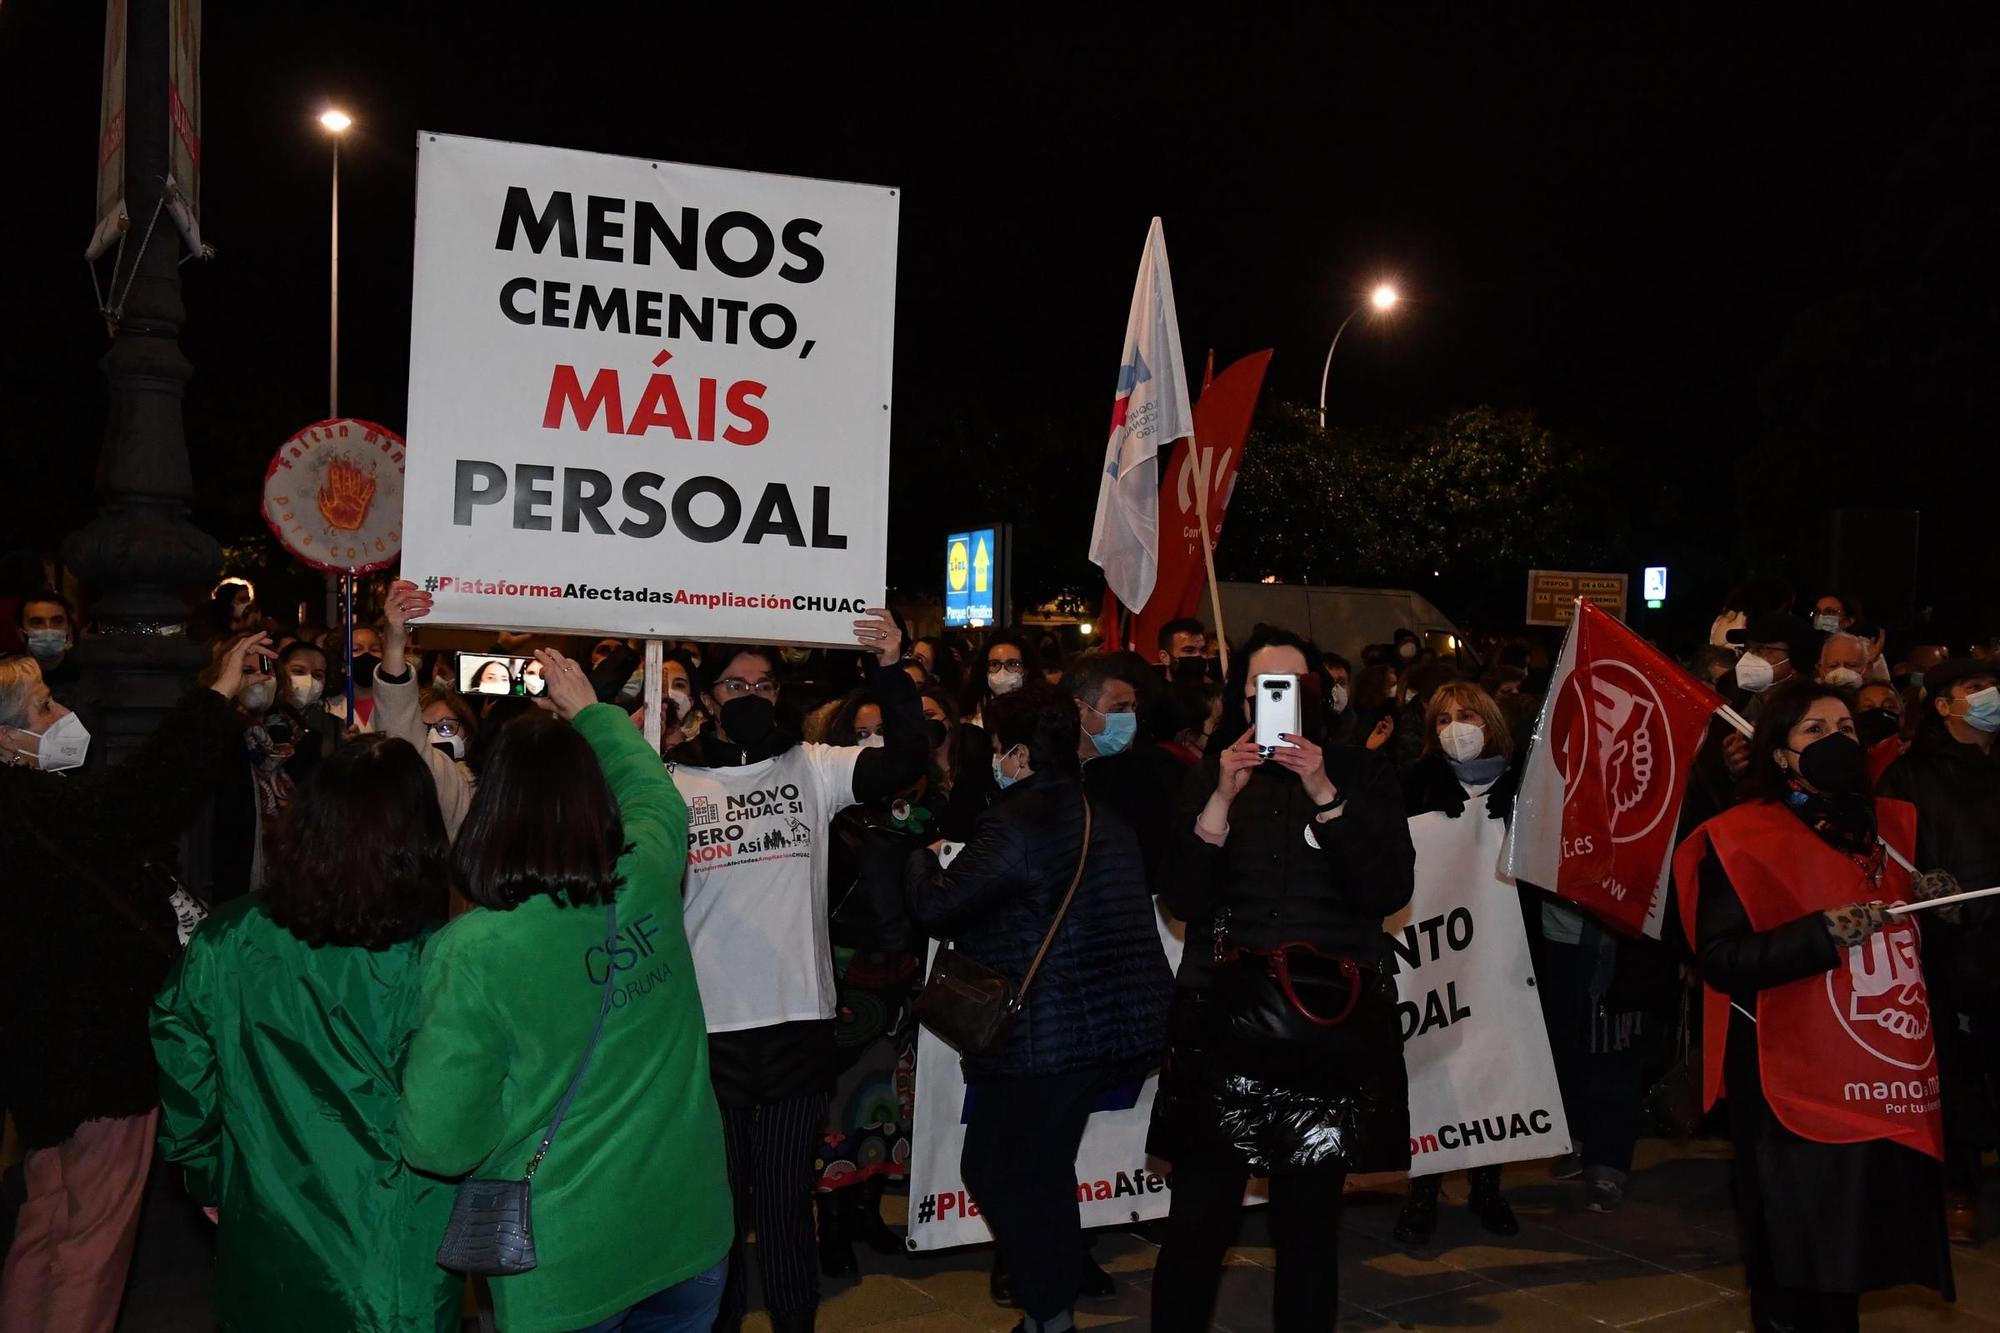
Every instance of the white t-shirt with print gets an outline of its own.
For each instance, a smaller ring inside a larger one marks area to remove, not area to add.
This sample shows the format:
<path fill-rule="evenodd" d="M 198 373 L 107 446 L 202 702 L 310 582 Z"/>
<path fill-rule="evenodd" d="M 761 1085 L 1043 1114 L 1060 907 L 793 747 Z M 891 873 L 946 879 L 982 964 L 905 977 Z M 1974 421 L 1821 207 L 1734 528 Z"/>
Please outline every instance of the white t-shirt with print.
<path fill-rule="evenodd" d="M 854 803 L 853 776 L 862 749 L 804 743 L 768 760 L 732 768 L 672 767 L 671 774 L 689 809 L 689 861 L 684 903 L 685 921 L 709 1032 L 731 1032 L 786 1022 L 834 1018 L 837 1000 L 827 928 L 828 866 L 826 843 L 833 814 Z"/>

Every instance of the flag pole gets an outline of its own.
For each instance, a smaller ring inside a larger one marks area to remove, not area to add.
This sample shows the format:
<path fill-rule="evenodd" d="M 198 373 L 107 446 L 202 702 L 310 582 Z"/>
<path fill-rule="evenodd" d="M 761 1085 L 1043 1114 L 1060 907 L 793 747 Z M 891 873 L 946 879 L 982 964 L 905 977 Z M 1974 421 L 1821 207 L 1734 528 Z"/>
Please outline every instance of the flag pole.
<path fill-rule="evenodd" d="M 1229 671 L 1229 648 L 1213 555 L 1213 546 L 1208 507 L 1208 486 L 1206 476 L 1198 469 L 1194 469 L 1196 501 L 1207 582 L 1215 623 L 1216 635 L 1223 674 L 1227 678 Z M 1192 455 L 1197 446 L 1195 438 L 1190 434 L 1187 446 Z"/>

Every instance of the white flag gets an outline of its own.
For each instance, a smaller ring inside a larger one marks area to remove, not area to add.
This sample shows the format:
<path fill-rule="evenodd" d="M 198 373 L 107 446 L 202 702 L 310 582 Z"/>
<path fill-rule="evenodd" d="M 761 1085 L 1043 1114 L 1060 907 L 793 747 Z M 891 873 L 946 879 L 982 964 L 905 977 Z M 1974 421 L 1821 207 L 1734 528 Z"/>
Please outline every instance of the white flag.
<path fill-rule="evenodd" d="M 1157 455 L 1162 448 L 1193 434 L 1192 416 L 1162 225 L 1156 216 L 1151 224 L 1130 308 L 1089 558 L 1104 570 L 1108 585 L 1122 604 L 1136 612 L 1145 606 L 1153 590 L 1157 571 L 1159 482 Z"/>

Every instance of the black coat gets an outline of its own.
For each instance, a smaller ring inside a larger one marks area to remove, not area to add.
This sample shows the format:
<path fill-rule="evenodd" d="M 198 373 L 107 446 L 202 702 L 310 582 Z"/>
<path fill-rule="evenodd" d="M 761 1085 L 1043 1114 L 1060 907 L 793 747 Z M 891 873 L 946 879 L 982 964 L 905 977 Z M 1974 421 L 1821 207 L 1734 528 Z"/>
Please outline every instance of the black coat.
<path fill-rule="evenodd" d="M 208 689 L 196 689 L 128 758 L 90 773 L 49 774 L 28 767 L 0 767 L 0 917 L 0 1054 L 7 1103 L 28 1149 L 57 1145 L 86 1120 L 141 1114 L 157 1103 L 157 1079 L 147 1024 L 150 1004 L 180 950 L 163 882 L 141 870 L 150 853 L 173 840 L 201 808 L 240 746 L 242 723 L 232 703 Z"/>
<path fill-rule="evenodd" d="M 1724 1081 L 1736 1162 L 1736 1204 L 1747 1239 L 1768 1254 L 1778 1285 L 1814 1291 L 1861 1292 L 1915 1282 L 1952 1294 L 1952 1280 L 1943 1213 L 1942 1174 L 1938 1162 L 1903 1145 L 1880 1140 L 1853 1144 L 1829 1144 L 1805 1140 L 1779 1124 L 1765 1097 L 1757 1050 L 1756 1003 L 1757 992 L 1826 972 L 1839 962 L 1838 948 L 1816 912 L 1766 931 L 1756 931 L 1719 860 L 1711 850 L 1701 863 L 1695 946 L 1703 980 L 1734 1000 L 1725 1039 Z"/>
<path fill-rule="evenodd" d="M 1212 1165 L 1267 1174 L 1322 1170 L 1393 1171 L 1409 1168 L 1407 1085 L 1393 979 L 1381 970 L 1389 947 L 1381 922 L 1407 905 L 1414 888 L 1414 852 L 1396 771 L 1384 756 L 1364 750 L 1332 745 L 1324 750 L 1327 775 L 1345 801 L 1339 816 L 1320 823 L 1299 779 L 1274 763 L 1258 767 L 1231 806 L 1228 836 L 1218 847 L 1194 832 L 1200 806 L 1215 787 L 1219 749 L 1212 747 L 1199 779 L 1190 784 L 1169 869 L 1167 905 L 1189 925 L 1171 1024 L 1171 1046 L 1156 1095 L 1147 1151 L 1179 1166 Z M 1218 924 L 1229 943 L 1256 950 L 1299 941 L 1378 969 L 1364 974 L 1370 994 L 1342 1027 L 1340 1059 L 1288 1043 L 1255 1047 L 1233 1039 L 1225 995 L 1212 987 Z"/>
<path fill-rule="evenodd" d="M 1070 910 L 998 1051 L 964 1061 L 967 1079 L 1057 1074 L 1087 1069 L 1142 1071 L 1156 1063 L 1165 1044 L 1165 1020 L 1174 981 L 1163 951 L 1137 839 L 1116 812 L 1093 805 L 1093 827 L 1087 864 Z M 946 869 L 928 849 L 911 858 L 909 872 L 911 912 L 931 935 L 952 941 L 972 958 L 1021 982 L 1074 877 L 1083 843 L 1083 791 L 1075 778 L 1042 772 L 1003 792 L 980 820 L 973 838 Z"/>
<path fill-rule="evenodd" d="M 1942 869 L 1953 874 L 1967 891 L 2000 884 L 2000 746 L 1992 754 L 1954 740 L 1938 718 L 1926 719 L 1908 752 L 1888 769 L 1876 789 L 1879 795 L 1910 801 L 1918 810 L 1918 831 L 1914 858 L 1920 870 Z M 1975 1013 L 2000 1013 L 2000 897 L 1964 903 L 1957 927 L 1937 919 L 1924 924 L 1927 958 L 1935 957 L 1953 1003 Z"/>
<path fill-rule="evenodd" d="M 1205 779 L 1187 788 L 1171 856 L 1165 858 L 1164 903 L 1189 926 L 1180 979 L 1183 985 L 1206 986 L 1218 914 L 1227 911 L 1227 935 L 1238 945 L 1262 949 L 1297 940 L 1375 966 L 1387 957 L 1388 941 L 1381 922 L 1408 904 L 1414 888 L 1414 855 L 1399 781 L 1390 762 L 1375 751 L 1335 746 L 1324 750 L 1327 775 L 1346 802 L 1337 818 L 1316 824 L 1314 805 L 1295 776 L 1273 763 L 1258 767 L 1231 806 L 1227 842 L 1215 847 L 1194 832 L 1199 813 L 1214 785 L 1219 766 L 1213 750 L 1202 766 Z"/>
<path fill-rule="evenodd" d="M 1159 894 L 1166 883 L 1165 864 L 1175 844 L 1174 825 L 1187 772 L 1185 766 L 1155 744 L 1139 743 L 1120 755 L 1086 761 L 1083 770 L 1084 788 L 1098 808 L 1115 812 L 1137 835 L 1150 891 Z"/>

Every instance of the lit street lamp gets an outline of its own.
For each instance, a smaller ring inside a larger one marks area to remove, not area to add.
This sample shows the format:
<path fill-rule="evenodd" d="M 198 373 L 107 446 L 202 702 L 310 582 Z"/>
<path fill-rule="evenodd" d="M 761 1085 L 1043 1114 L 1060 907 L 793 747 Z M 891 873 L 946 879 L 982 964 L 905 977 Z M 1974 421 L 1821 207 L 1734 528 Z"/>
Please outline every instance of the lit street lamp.
<path fill-rule="evenodd" d="M 338 241 L 338 151 L 341 138 L 354 122 L 348 114 L 336 108 L 329 108 L 320 115 L 319 122 L 332 138 L 332 178 L 330 240 L 329 371 L 327 418 L 338 417 L 339 246 Z M 335 622 L 337 611 L 337 586 L 334 574 L 328 573 L 325 582 L 326 618 L 329 625 Z M 351 659 L 351 613 L 348 617 L 349 654 Z"/>
<path fill-rule="evenodd" d="M 1331 362 L 1341 336 L 1352 319 L 1366 309 L 1372 308 L 1377 315 L 1385 314 L 1398 304 L 1400 297 L 1395 287 L 1387 282 L 1377 285 L 1364 302 L 1357 304 L 1339 326 L 1329 348 L 1324 367 L 1320 389 L 1318 413 L 1320 429 L 1324 430 L 1326 425 L 1326 394 Z"/>

